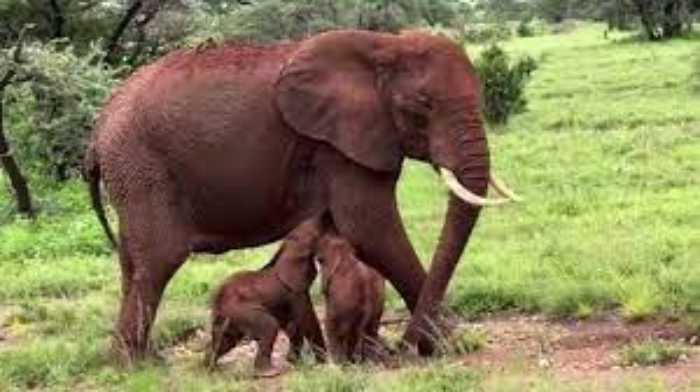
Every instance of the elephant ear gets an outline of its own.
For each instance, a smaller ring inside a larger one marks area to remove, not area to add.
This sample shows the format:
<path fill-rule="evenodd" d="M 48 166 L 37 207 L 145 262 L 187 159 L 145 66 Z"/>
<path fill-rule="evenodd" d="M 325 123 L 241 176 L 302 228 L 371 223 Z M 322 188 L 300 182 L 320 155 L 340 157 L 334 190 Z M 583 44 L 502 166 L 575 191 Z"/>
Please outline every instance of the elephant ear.
<path fill-rule="evenodd" d="M 379 51 L 378 35 L 370 32 L 345 32 L 325 33 L 302 43 L 283 69 L 276 85 L 276 103 L 285 121 L 297 132 L 312 139 L 329 143 L 350 159 L 366 167 L 381 171 L 399 171 L 402 159 L 397 133 L 391 120 L 390 109 L 383 104 L 377 86 L 377 60 L 376 55 Z"/>

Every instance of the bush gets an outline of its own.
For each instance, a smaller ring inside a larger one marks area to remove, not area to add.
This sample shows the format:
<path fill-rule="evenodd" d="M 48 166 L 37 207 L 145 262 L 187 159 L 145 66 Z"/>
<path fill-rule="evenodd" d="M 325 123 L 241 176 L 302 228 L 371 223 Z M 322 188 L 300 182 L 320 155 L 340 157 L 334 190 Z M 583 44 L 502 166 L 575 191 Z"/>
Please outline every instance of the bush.
<path fill-rule="evenodd" d="M 77 174 L 82 158 L 86 136 L 92 128 L 94 117 L 115 83 L 117 70 L 103 66 L 100 59 L 104 56 L 95 44 L 85 56 L 76 55 L 73 47 L 59 41 L 54 41 L 47 44 L 35 43 L 27 46 L 24 51 L 25 62 L 20 69 L 20 75 L 29 79 L 29 83 L 15 84 L 8 91 L 8 123 L 12 125 L 9 132 L 21 163 L 36 172 L 50 175 L 61 181 Z"/>
<path fill-rule="evenodd" d="M 523 112 L 526 108 L 527 102 L 524 96 L 524 88 L 531 74 L 537 67 L 535 60 L 528 56 L 511 65 L 507 54 L 496 44 L 492 44 L 489 48 L 485 49 L 475 63 L 477 72 L 480 76 L 483 84 L 484 114 L 487 121 L 493 124 L 506 124 L 511 115 Z"/>
<path fill-rule="evenodd" d="M 461 36 L 461 41 L 464 43 L 485 43 L 506 40 L 512 37 L 512 32 L 510 28 L 507 24 L 487 23 L 487 24 L 482 23 L 478 24 L 471 24 L 464 27 Z"/>
<path fill-rule="evenodd" d="M 534 31 L 531 27 L 529 22 L 525 20 L 521 20 L 518 25 L 516 29 L 516 32 L 519 37 L 530 37 L 534 35 Z"/>
<path fill-rule="evenodd" d="M 348 28 L 355 28 L 379 31 L 396 31 L 412 26 L 450 27 L 461 25 L 465 14 L 469 12 L 469 7 L 464 4 L 446 0 L 404 0 L 388 2 L 378 1 L 355 1 L 345 0 L 333 1 L 321 0 L 295 1 L 273 0 L 259 0 L 248 4 L 226 7 L 216 12 L 201 10 L 196 12 L 190 23 L 192 34 L 187 40 L 189 45 L 211 37 L 215 40 L 229 39 L 268 42 L 290 39 L 300 39 L 319 32 L 335 29 Z"/>

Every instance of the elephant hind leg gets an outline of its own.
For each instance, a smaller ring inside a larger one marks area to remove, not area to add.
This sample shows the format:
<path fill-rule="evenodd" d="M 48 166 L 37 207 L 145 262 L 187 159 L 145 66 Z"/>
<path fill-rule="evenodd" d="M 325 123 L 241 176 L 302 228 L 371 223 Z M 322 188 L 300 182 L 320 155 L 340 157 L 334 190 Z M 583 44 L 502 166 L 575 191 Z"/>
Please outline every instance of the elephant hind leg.
<path fill-rule="evenodd" d="M 163 293 L 170 279 L 187 258 L 189 254 L 185 227 L 180 223 L 174 210 L 165 195 L 154 190 L 150 190 L 150 194 L 142 192 L 140 200 L 129 203 L 124 211 L 120 211 L 120 262 L 122 270 L 122 290 L 123 294 L 113 347 L 120 359 L 127 364 L 144 357 L 151 348 L 149 341 L 149 333 Z"/>
<path fill-rule="evenodd" d="M 271 359 L 274 346 L 280 327 L 278 321 L 273 317 L 267 313 L 263 312 L 258 312 L 254 315 L 255 319 L 256 329 L 252 334 L 256 341 L 258 346 L 254 365 L 256 375 L 260 377 L 270 377 L 279 374 L 280 370 L 274 367 Z"/>

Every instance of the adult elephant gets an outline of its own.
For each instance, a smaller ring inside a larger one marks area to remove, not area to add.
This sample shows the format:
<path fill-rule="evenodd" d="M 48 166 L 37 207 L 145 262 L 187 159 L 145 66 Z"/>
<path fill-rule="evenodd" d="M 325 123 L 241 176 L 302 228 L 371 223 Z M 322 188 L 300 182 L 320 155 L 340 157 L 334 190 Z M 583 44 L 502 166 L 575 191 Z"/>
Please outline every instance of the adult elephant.
<path fill-rule="evenodd" d="M 119 217 L 119 249 L 123 294 L 115 342 L 127 360 L 139 357 L 147 351 L 149 330 L 167 282 L 193 251 L 214 253 L 266 244 L 279 239 L 302 221 L 318 213 L 329 212 L 338 231 L 358 249 L 362 260 L 367 260 L 393 284 L 414 314 L 403 339 L 426 354 L 432 349 L 426 331 L 477 220 L 481 206 L 506 201 L 485 198 L 490 175 L 488 146 L 479 108 L 479 82 L 463 50 L 448 39 L 415 32 L 396 35 L 357 31 L 340 31 L 321 34 L 297 43 L 266 47 L 231 44 L 213 48 L 177 51 L 135 72 L 112 97 L 102 111 L 86 155 L 85 175 L 89 182 L 93 204 L 106 231 L 111 234 L 100 202 L 99 182 L 102 178 Z M 428 162 L 439 168 L 452 191 L 439 243 L 428 275 L 424 270 L 408 239 L 397 208 L 396 187 L 404 157 Z"/>

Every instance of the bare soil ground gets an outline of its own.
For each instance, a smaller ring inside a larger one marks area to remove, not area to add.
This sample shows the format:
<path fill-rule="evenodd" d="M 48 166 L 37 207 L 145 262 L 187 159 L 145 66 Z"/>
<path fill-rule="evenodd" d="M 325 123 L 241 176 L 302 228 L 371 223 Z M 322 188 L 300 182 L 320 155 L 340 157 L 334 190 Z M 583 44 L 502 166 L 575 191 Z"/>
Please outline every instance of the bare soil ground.
<path fill-rule="evenodd" d="M 593 320 L 561 321 L 549 320 L 541 316 L 501 315 L 467 323 L 467 327 L 481 330 L 487 335 L 487 344 L 476 353 L 455 357 L 453 361 L 484 374 L 487 380 L 497 380 L 503 377 L 535 377 L 544 375 L 562 383 L 593 385 L 596 390 L 616 390 L 620 384 L 633 380 L 655 380 L 661 383 L 669 390 L 679 391 L 700 390 L 700 352 L 699 339 L 679 323 L 664 321 L 649 321 L 629 323 L 613 315 Z M 645 367 L 621 365 L 620 351 L 627 345 L 652 340 L 684 346 L 688 350 L 677 362 L 666 365 Z M 255 353 L 254 343 L 248 342 L 235 349 L 221 360 L 223 370 L 241 374 L 248 373 Z M 284 356 L 288 348 L 288 340 L 280 334 L 274 353 L 274 363 L 286 369 L 291 369 Z M 382 332 L 385 336 L 398 336 L 397 332 L 404 328 L 400 323 L 387 326 Z M 278 379 L 269 383 L 273 389 L 285 383 Z M 376 370 L 390 372 L 394 369 Z M 429 365 L 430 361 L 424 361 L 425 366 Z M 206 339 L 201 333 L 199 339 Z"/>
<path fill-rule="evenodd" d="M 679 323 L 656 321 L 649 321 L 630 324 L 614 316 L 588 321 L 549 321 L 539 316 L 510 316 L 491 318 L 476 324 L 487 332 L 489 339 L 487 347 L 479 352 L 464 357 L 461 362 L 466 366 L 477 367 L 494 376 L 501 372 L 509 372 L 514 366 L 526 371 L 546 371 L 557 380 L 575 382 L 591 382 L 614 391 L 615 383 L 636 378 L 650 378 L 660 380 L 670 390 L 689 390 L 693 388 L 700 390 L 700 349 L 697 345 L 699 339 Z M 688 351 L 677 362 L 662 366 L 641 367 L 635 366 L 621 366 L 620 353 L 624 346 L 651 340 L 684 345 Z"/>
<path fill-rule="evenodd" d="M 628 381 L 653 380 L 672 391 L 700 391 L 700 338 L 680 323 L 656 320 L 633 323 L 626 322 L 617 316 L 611 315 L 593 320 L 553 321 L 542 316 L 510 315 L 497 315 L 473 322 L 464 322 L 459 326 L 480 330 L 487 336 L 485 346 L 473 354 L 447 357 L 449 361 L 484 374 L 487 391 L 490 384 L 497 384 L 504 379 L 525 381 L 529 379 L 550 379 L 560 383 L 587 386 L 586 390 L 620 390 Z M 687 351 L 676 362 L 661 366 L 622 366 L 620 352 L 627 345 L 651 340 L 682 345 Z M 252 342 L 245 342 L 221 359 L 222 370 L 237 378 L 250 378 L 256 348 Z M 199 357 L 209 338 L 204 330 L 197 330 L 182 339 L 180 343 L 165 350 L 166 361 L 175 364 L 182 361 L 189 362 Z M 285 359 L 289 341 L 280 333 L 272 361 L 290 374 L 294 371 Z M 399 322 L 384 326 L 381 334 L 395 341 L 405 326 Z M 15 340 L 6 329 L 0 328 L 0 350 L 11 349 Z M 263 381 L 269 390 L 284 390 L 285 376 Z M 394 372 L 396 366 L 388 368 L 372 367 L 367 371 Z M 430 366 L 431 360 L 417 362 L 424 366 Z M 413 361 L 401 361 L 403 365 Z"/>

